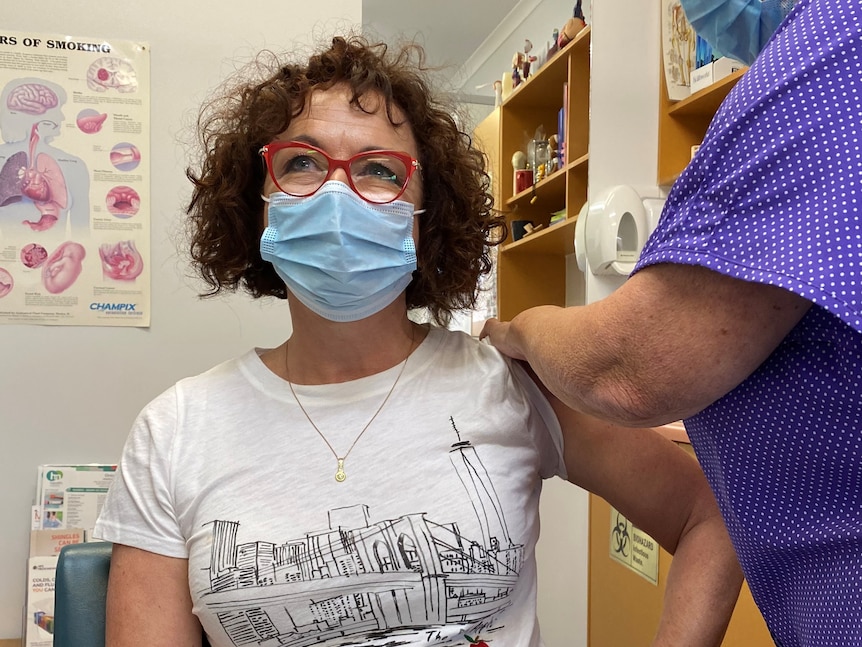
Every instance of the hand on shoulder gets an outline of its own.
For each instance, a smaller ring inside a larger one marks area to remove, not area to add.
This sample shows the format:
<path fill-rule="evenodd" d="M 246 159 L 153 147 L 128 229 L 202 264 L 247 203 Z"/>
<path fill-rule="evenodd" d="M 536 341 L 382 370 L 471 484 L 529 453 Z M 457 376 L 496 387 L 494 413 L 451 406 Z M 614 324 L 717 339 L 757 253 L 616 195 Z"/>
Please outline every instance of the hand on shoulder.
<path fill-rule="evenodd" d="M 519 347 L 515 340 L 511 330 L 511 322 L 503 322 L 495 318 L 491 318 L 486 321 L 480 334 L 479 339 L 493 346 L 502 353 L 514 359 L 521 360 L 526 360 L 525 356 Z"/>

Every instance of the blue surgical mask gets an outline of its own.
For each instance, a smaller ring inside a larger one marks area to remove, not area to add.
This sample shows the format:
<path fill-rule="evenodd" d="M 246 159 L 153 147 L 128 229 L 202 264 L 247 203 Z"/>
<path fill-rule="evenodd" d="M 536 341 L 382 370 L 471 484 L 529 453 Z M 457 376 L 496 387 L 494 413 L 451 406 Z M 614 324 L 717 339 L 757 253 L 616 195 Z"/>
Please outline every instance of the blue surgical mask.
<path fill-rule="evenodd" d="M 721 54 L 738 60 L 750 65 L 754 60 L 795 5 L 795 0 L 680 0 L 687 19 L 695 31 L 699 35 Z"/>
<path fill-rule="evenodd" d="M 380 205 L 367 203 L 342 182 L 328 181 L 314 195 L 302 198 L 274 192 L 269 199 L 269 224 L 261 236 L 261 256 L 271 263 L 292 294 L 313 312 L 331 321 L 345 322 L 363 319 L 378 312 L 393 302 L 407 287 L 417 266 L 416 248 L 412 235 L 415 212 L 412 204 L 400 200 Z"/>

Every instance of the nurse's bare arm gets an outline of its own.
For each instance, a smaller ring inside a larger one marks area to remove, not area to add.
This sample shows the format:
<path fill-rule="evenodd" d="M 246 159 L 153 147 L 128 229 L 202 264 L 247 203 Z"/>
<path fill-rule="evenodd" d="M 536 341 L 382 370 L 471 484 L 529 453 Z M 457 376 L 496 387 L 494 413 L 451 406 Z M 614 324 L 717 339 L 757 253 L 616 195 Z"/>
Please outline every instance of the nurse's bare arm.
<path fill-rule="evenodd" d="M 106 647 L 202 647 L 202 630 L 199 621 L 192 613 L 192 603 L 189 589 L 187 560 L 164 556 L 120 544 L 114 544 L 109 577 L 106 619 Z"/>
<path fill-rule="evenodd" d="M 565 308 L 542 306 L 524 311 L 507 323 L 489 319 L 481 335 L 503 352 L 518 359 L 526 359 L 549 390 L 573 408 L 628 426 L 658 425 L 692 416 L 734 388 L 759 366 L 806 313 L 811 302 L 780 288 L 734 279 L 701 267 L 667 264 L 645 267 L 606 298 L 586 306 Z"/>
<path fill-rule="evenodd" d="M 738 597 L 742 581 L 742 573 L 712 493 L 696 459 L 652 429 L 618 427 L 572 410 L 551 395 L 550 400 L 562 425 L 565 445 L 564 458 L 570 481 L 606 500 L 674 556 L 667 580 L 661 618 L 652 647 L 708 647 L 720 645 Z"/>

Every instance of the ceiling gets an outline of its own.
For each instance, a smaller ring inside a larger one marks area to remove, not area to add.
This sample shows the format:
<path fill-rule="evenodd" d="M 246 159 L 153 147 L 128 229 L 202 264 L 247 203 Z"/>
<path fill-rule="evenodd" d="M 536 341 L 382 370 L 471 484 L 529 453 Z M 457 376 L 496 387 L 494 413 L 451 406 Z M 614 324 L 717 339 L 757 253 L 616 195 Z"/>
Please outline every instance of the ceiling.
<path fill-rule="evenodd" d="M 518 4 L 521 0 L 439 0 L 420 2 L 397 0 L 362 0 L 362 24 L 366 33 L 380 38 L 389 44 L 402 40 L 415 40 L 424 46 L 430 65 L 449 68 L 455 85 L 469 94 L 477 93 L 475 87 L 461 85 L 461 68 L 490 36 Z M 482 94 L 493 99 L 493 92 L 489 90 Z M 464 83 L 469 82 L 470 78 L 463 78 Z"/>

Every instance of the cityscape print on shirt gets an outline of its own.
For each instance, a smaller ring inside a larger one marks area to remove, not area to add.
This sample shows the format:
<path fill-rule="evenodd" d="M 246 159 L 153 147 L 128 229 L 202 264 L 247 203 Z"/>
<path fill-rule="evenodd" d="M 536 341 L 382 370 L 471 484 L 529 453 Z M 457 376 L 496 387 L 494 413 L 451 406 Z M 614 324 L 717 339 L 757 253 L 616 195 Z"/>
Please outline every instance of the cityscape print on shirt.
<path fill-rule="evenodd" d="M 495 617 L 508 607 L 522 565 L 524 546 L 511 538 L 500 500 L 474 446 L 460 439 L 450 447 L 449 458 L 480 528 L 481 536 L 462 536 L 456 521 L 429 519 L 424 511 L 378 521 L 373 520 L 370 508 L 362 504 L 329 510 L 328 528 L 277 544 L 265 540 L 240 541 L 240 522 L 212 520 L 212 547 L 209 574 L 210 587 L 200 599 L 218 619 L 224 631 L 237 647 L 248 645 L 302 647 L 337 639 L 339 645 L 349 645 L 468 644 L 464 634 L 474 636 L 502 629 L 493 625 Z"/>

